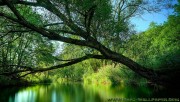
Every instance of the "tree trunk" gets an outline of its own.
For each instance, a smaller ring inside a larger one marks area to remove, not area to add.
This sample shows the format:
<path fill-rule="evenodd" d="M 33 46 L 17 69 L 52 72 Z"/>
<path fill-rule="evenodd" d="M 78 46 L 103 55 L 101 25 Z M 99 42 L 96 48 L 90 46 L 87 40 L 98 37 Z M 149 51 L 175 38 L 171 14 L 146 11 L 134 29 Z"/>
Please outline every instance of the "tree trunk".
<path fill-rule="evenodd" d="M 147 79 L 151 82 L 156 84 L 161 85 L 166 87 L 177 88 L 180 86 L 180 84 L 178 84 L 179 79 L 178 79 L 180 76 L 180 70 L 178 69 L 175 71 L 173 68 L 168 71 L 169 70 L 161 71 L 156 71 L 149 68 L 146 68 L 137 63 L 131 59 L 127 57 L 126 57 L 123 55 L 110 50 L 111 49 L 109 49 L 102 45 L 102 46 L 99 47 L 99 51 L 110 60 L 120 63 L 125 65 L 133 71 L 143 77 Z"/>

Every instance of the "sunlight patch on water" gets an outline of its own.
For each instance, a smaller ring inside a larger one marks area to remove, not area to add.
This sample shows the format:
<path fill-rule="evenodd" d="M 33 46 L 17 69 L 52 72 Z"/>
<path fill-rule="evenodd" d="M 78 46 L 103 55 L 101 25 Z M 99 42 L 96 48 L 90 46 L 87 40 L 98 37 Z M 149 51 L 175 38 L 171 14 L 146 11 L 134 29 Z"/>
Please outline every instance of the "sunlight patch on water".
<path fill-rule="evenodd" d="M 14 102 L 35 102 L 34 98 L 35 100 L 36 98 L 36 93 L 31 90 L 23 90 L 15 94 L 15 97 Z M 11 100 L 11 99 L 10 98 L 10 100 Z"/>

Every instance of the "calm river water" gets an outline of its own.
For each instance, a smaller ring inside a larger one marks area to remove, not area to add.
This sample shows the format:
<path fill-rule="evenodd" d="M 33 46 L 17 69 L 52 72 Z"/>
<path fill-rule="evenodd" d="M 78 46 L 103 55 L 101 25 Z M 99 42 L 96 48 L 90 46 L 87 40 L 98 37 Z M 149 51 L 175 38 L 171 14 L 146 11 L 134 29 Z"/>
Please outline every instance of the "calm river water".
<path fill-rule="evenodd" d="M 157 99 L 156 97 L 164 98 L 164 100 L 171 100 L 168 98 L 172 98 L 174 99 L 172 100 L 178 101 L 179 98 L 174 98 L 179 96 L 173 96 L 176 94 L 170 94 L 172 93 L 166 94 L 164 94 L 169 92 L 154 92 L 156 91 L 155 87 L 151 92 L 148 88 L 142 87 L 117 86 L 113 87 L 108 86 L 88 85 L 86 85 L 78 83 L 68 83 L 60 84 L 56 83 L 56 84 L 36 85 L 35 86 L 21 87 L 5 88 L 0 90 L 0 102 L 128 102 L 145 101 L 152 100 L 150 101 Z"/>

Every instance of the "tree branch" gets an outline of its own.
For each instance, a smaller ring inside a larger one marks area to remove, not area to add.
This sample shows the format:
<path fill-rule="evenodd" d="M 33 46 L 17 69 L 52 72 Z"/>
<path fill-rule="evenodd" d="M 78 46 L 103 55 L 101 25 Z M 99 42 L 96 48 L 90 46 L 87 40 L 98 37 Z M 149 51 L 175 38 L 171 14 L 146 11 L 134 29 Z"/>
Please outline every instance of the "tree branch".
<path fill-rule="evenodd" d="M 44 25 L 42 26 L 45 27 L 52 26 L 56 25 L 65 24 L 62 22 L 60 23 L 52 23 Z"/>
<path fill-rule="evenodd" d="M 16 66 L 20 68 L 24 68 L 24 70 L 20 70 L 12 72 L 8 72 L 0 73 L 0 75 L 11 76 L 9 75 L 17 74 L 23 72 L 28 72 L 28 74 L 36 73 L 39 72 L 43 72 L 56 69 L 63 68 L 67 66 L 69 66 L 83 61 L 91 58 L 100 59 L 108 59 L 102 55 L 96 55 L 88 54 L 88 55 L 78 58 L 74 59 L 70 59 L 72 60 L 66 63 L 54 66 L 53 66 L 46 68 L 34 68 L 26 66 L 11 65 L 8 65 L 11 67 Z"/>
<path fill-rule="evenodd" d="M 92 6 L 92 7 L 88 9 L 88 10 L 85 14 L 85 25 L 88 35 L 90 35 L 90 27 L 92 19 L 94 15 L 95 10 L 97 6 L 95 5 Z"/>
<path fill-rule="evenodd" d="M 74 31 L 76 32 L 75 35 L 82 36 L 80 37 L 86 38 L 86 32 L 84 31 L 75 24 L 74 23 L 71 19 L 69 19 L 56 8 L 51 2 L 47 1 L 43 1 L 43 3 L 41 2 L 35 2 L 21 1 L 19 0 L 12 2 L 8 0 L 2 0 L 4 1 L 0 2 L 1 3 L 0 6 L 3 5 L 7 5 L 13 12 L 17 17 L 19 19 L 24 21 L 25 19 L 24 20 L 22 16 L 21 16 L 13 5 L 14 4 L 20 4 L 30 6 L 37 6 L 42 7 L 46 9 L 51 12 L 64 21 L 64 23 Z M 46 6 L 49 5 L 51 6 Z"/>
<path fill-rule="evenodd" d="M 38 27 L 25 20 L 26 19 L 22 16 L 20 14 L 12 4 L 10 4 L 9 0 L 4 0 L 5 2 L 8 6 L 13 12 L 16 15 L 18 19 L 16 19 L 3 13 L 0 13 L 0 16 L 6 17 L 6 18 L 18 23 L 26 27 L 39 33 L 43 36 L 49 38 L 51 40 L 61 41 L 64 42 L 73 44 L 78 45 L 85 46 L 97 49 L 98 51 L 100 47 L 102 48 L 106 47 L 101 44 L 95 39 L 89 36 L 88 37 L 86 32 L 85 32 L 71 21 L 72 20 L 67 19 L 65 15 L 64 15 L 60 12 L 59 11 L 57 8 L 55 8 L 51 2 L 46 2 L 46 1 L 42 3 L 50 3 L 49 5 L 47 4 L 46 6 L 44 5 L 40 5 L 50 11 L 56 15 L 61 19 L 63 20 L 63 22 L 67 23 L 67 24 L 72 30 L 76 32 L 76 33 L 73 34 L 84 38 L 86 39 L 84 40 L 79 40 L 65 37 L 61 36 L 58 34 L 54 32 L 41 27 Z"/>
<path fill-rule="evenodd" d="M 38 33 L 39 33 L 43 36 L 49 38 L 47 39 L 53 40 L 60 41 L 73 44 L 78 45 L 84 46 L 93 47 L 93 44 L 84 40 L 79 40 L 65 37 L 61 36 L 58 34 L 54 32 L 49 30 L 50 31 L 46 31 L 48 30 L 40 27 L 37 27 L 34 25 L 24 20 L 23 22 L 23 20 L 19 20 L 15 18 L 12 17 L 0 12 L 0 16 L 4 17 L 8 19 L 18 23 L 32 30 L 37 32 Z"/>
<path fill-rule="evenodd" d="M 43 3 L 41 2 L 37 3 L 24 1 L 19 1 L 21 2 L 17 2 L 17 4 L 21 4 L 31 6 L 39 6 L 44 8 L 51 12 L 61 19 L 63 19 L 61 20 L 65 22 L 64 23 L 68 26 L 74 31 L 78 33 L 78 35 L 85 38 L 86 36 L 84 35 L 86 35 L 85 31 L 84 31 L 75 24 L 74 23 L 70 18 L 68 18 L 57 9 L 52 3 L 48 1 L 44 1 Z M 70 12 L 71 11 L 66 11 L 69 12 L 68 16 L 69 14 L 70 16 Z M 47 5 L 42 4 L 44 3 Z"/>
<path fill-rule="evenodd" d="M 31 2 L 19 0 L 10 0 L 8 1 L 12 4 L 20 4 L 32 6 L 41 6 L 39 3 Z M 8 5 L 3 1 L 5 0 L 0 0 L 0 6 L 3 6 Z"/>

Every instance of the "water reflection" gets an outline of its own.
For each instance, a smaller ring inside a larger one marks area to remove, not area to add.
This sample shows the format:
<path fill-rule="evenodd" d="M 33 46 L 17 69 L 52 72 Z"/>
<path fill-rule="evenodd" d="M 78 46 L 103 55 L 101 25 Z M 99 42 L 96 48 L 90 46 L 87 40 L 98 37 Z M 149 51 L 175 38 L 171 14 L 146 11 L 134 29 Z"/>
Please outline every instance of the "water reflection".
<path fill-rule="evenodd" d="M 24 90 L 22 91 L 21 91 L 15 94 L 15 100 L 14 98 L 15 102 L 29 102 L 27 101 L 31 102 L 35 102 L 36 101 L 32 100 L 36 98 L 36 92 L 32 90 L 26 90 L 28 91 Z M 12 99 L 10 98 L 9 102 L 11 102 Z"/>
<path fill-rule="evenodd" d="M 0 94 L 0 98 L 1 102 L 102 102 L 106 101 L 110 98 L 134 98 L 145 97 L 149 97 L 152 95 L 150 90 L 146 88 L 142 87 L 130 87 L 120 86 L 112 87 L 108 86 L 90 85 L 83 85 L 78 83 L 68 84 L 59 84 L 55 83 L 57 84 L 45 85 L 39 85 L 23 88 L 7 89 L 2 91 L 3 94 Z M 3 95 L 3 99 L 2 97 Z"/>

